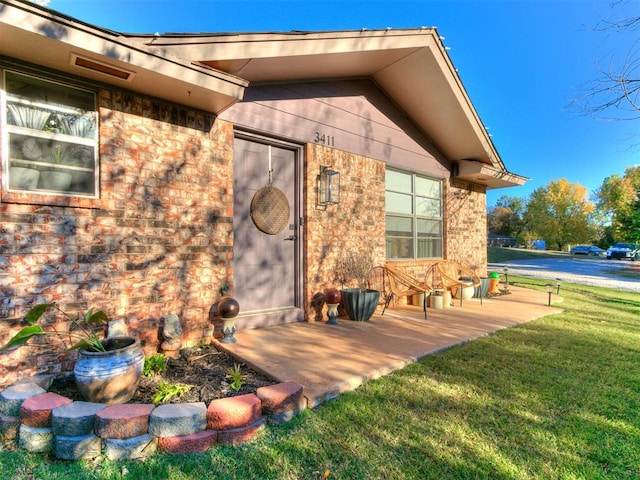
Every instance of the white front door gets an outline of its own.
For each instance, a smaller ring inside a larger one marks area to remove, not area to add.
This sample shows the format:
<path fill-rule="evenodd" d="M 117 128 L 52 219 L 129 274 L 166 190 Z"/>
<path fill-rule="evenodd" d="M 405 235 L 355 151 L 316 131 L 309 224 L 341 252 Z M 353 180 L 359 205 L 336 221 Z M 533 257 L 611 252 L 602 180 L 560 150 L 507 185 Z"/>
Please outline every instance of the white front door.
<path fill-rule="evenodd" d="M 234 296 L 240 304 L 241 316 L 253 315 L 262 317 L 262 325 L 302 320 L 300 270 L 300 252 L 301 238 L 299 196 L 300 148 L 249 137 L 241 137 L 234 140 L 234 261 Z M 279 232 L 264 233 L 264 226 L 252 219 L 251 211 L 254 194 L 269 184 L 284 193 L 289 209 L 289 219 Z"/>

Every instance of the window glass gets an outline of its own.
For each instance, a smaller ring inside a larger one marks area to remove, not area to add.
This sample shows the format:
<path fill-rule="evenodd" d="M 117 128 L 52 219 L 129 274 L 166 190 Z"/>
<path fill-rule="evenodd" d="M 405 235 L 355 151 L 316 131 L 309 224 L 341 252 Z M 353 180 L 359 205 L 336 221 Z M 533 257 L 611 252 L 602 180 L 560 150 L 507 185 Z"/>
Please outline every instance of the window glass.
<path fill-rule="evenodd" d="M 97 115 L 94 93 L 42 79 L 7 71 L 5 75 L 5 108 L 7 128 L 2 129 L 7 138 L 8 151 L 3 162 L 6 182 L 5 187 L 11 190 L 93 197 L 97 196 L 98 174 L 98 148 Z"/>
<path fill-rule="evenodd" d="M 391 170 L 386 171 L 386 255 L 388 259 L 397 258 L 408 259 L 442 257 L 442 181 L 410 173 Z"/>
<path fill-rule="evenodd" d="M 388 170 L 386 174 L 386 189 L 389 190 L 399 192 L 412 193 L 412 178 L 410 174 L 408 174 L 391 170 Z"/>
<path fill-rule="evenodd" d="M 386 191 L 386 208 L 387 212 L 401 213 L 408 214 L 412 214 L 413 210 L 412 206 L 413 198 L 412 194 L 403 194 L 392 192 Z"/>

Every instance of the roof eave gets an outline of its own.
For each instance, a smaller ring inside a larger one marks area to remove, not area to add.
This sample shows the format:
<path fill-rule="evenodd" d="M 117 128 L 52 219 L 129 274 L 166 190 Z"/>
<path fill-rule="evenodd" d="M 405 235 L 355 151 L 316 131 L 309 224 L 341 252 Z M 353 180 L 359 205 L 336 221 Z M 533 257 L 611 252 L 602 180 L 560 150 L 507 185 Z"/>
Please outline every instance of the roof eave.
<path fill-rule="evenodd" d="M 136 42 L 131 42 L 119 34 L 83 23 L 53 11 L 19 0 L 2 0 L 3 6 L 0 10 L 0 55 L 12 58 L 112 85 L 143 93 L 187 106 L 218 113 L 242 98 L 248 82 L 234 75 L 190 63 L 166 54 L 161 55 Z M 103 64 L 120 72 L 129 72 L 129 75 L 116 76 L 77 65 L 74 59 L 78 57 L 87 59 L 89 63 Z"/>

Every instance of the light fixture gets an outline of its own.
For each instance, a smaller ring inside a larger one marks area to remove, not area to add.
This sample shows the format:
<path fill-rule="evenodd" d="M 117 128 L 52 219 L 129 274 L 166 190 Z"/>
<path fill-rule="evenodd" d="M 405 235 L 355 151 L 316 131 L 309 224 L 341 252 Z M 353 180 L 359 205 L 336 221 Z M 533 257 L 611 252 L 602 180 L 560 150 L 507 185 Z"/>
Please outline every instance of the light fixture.
<path fill-rule="evenodd" d="M 503 269 L 503 272 L 505 276 L 505 288 L 504 292 L 506 293 L 510 293 L 508 292 L 509 288 L 508 269 L 509 268 L 505 266 Z"/>
<path fill-rule="evenodd" d="M 323 206 L 339 204 L 340 198 L 340 173 L 327 166 L 320 166 L 320 173 L 318 183 L 318 204 Z"/>
<path fill-rule="evenodd" d="M 546 286 L 548 294 L 548 306 L 552 305 L 551 304 L 551 297 L 554 287 L 554 285 L 552 284 L 547 284 Z"/>
<path fill-rule="evenodd" d="M 559 295 L 559 293 L 561 285 L 561 280 L 560 278 L 556 278 L 556 285 L 557 289 L 556 294 Z"/>

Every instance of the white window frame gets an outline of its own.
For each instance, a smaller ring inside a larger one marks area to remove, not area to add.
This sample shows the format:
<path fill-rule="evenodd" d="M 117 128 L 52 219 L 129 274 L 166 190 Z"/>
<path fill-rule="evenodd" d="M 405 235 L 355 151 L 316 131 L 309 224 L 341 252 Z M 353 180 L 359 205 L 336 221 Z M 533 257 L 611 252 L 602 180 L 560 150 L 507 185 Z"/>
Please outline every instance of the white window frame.
<path fill-rule="evenodd" d="M 412 260 L 416 259 L 441 258 L 443 250 L 443 232 L 444 224 L 443 220 L 444 190 L 442 180 L 413 172 L 387 168 L 387 175 L 385 179 L 386 209 L 386 225 L 385 229 L 386 243 L 386 255 L 388 260 L 399 259 Z M 394 189 L 389 184 L 388 172 L 407 176 L 410 180 L 410 190 Z M 389 198 L 394 195 L 411 199 L 410 211 L 394 211 Z M 439 196 L 433 196 L 426 192 L 417 191 L 417 179 L 423 179 L 427 181 L 437 183 Z M 390 225 L 394 220 L 410 226 L 409 232 L 405 231 L 404 235 L 390 233 Z M 418 200 L 427 200 L 438 208 L 432 208 L 430 214 L 418 214 Z M 419 224 L 430 223 L 436 230 L 435 234 L 419 234 Z"/>
<path fill-rule="evenodd" d="M 99 198 L 99 130 L 96 92 L 69 83 L 65 83 L 11 69 L 4 69 L 0 71 L 3 87 L 0 92 L 2 139 L 2 165 L 3 191 L 44 195 L 53 195 L 69 197 Z M 51 85 L 52 89 L 70 94 L 76 93 L 92 99 L 93 109 L 84 110 L 65 101 L 49 102 L 11 93 L 7 80 L 7 74 L 15 81 L 21 78 Z M 20 178 L 14 167 L 38 171 L 35 182 Z M 30 119 L 43 112 L 48 119 L 42 127 Z M 48 178 L 57 176 L 64 178 L 63 184 L 55 184 Z M 9 106 L 13 107 L 10 118 Z"/>

